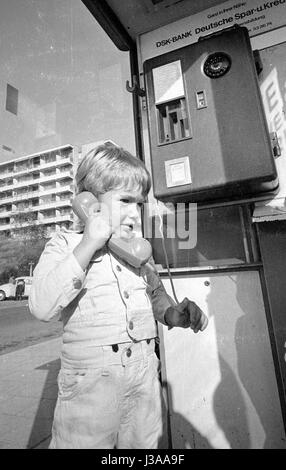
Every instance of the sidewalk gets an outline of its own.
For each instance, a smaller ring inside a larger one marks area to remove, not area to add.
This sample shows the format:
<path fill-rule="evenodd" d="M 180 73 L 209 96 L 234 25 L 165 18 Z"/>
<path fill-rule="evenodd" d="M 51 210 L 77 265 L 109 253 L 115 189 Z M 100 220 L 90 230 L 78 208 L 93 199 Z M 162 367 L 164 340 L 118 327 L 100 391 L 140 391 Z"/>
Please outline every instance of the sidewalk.
<path fill-rule="evenodd" d="M 43 449 L 48 447 L 50 440 L 51 428 L 57 393 L 57 384 L 56 380 L 60 364 L 59 358 L 61 338 L 57 338 L 8 353 L 0 356 L 0 449 Z"/>

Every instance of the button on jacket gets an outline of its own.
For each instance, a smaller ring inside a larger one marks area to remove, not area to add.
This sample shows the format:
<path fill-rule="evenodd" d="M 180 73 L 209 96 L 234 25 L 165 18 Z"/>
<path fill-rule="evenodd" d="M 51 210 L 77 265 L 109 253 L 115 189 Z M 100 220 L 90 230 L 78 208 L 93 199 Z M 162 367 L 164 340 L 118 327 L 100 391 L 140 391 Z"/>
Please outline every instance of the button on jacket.
<path fill-rule="evenodd" d="M 74 232 L 62 232 L 57 234 L 48 242 L 34 271 L 34 276 L 29 298 L 29 306 L 32 314 L 40 320 L 48 321 L 60 313 L 63 323 L 63 339 L 62 358 L 73 365 L 80 365 L 91 364 L 95 347 L 132 341 L 139 341 L 156 337 L 157 333 L 156 320 L 164 324 L 164 314 L 166 310 L 173 302 L 166 293 L 158 274 L 150 265 L 144 266 L 140 269 L 130 267 L 123 261 L 118 259 L 105 248 L 95 254 L 86 271 L 83 271 L 72 252 L 82 238 L 82 234 Z"/>

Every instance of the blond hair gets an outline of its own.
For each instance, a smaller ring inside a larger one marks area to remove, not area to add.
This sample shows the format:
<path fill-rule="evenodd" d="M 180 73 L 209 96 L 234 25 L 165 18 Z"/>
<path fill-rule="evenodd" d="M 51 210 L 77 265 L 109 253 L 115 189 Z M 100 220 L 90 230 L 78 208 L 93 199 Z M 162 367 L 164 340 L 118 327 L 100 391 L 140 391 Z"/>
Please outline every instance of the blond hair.
<path fill-rule="evenodd" d="M 105 142 L 87 153 L 80 162 L 75 176 L 76 190 L 77 194 L 83 191 L 90 191 L 96 196 L 111 190 L 124 188 L 125 190 L 131 189 L 140 188 L 144 197 L 146 197 L 150 189 L 151 183 L 150 175 L 142 161 L 132 155 L 128 151 L 109 142 Z"/>

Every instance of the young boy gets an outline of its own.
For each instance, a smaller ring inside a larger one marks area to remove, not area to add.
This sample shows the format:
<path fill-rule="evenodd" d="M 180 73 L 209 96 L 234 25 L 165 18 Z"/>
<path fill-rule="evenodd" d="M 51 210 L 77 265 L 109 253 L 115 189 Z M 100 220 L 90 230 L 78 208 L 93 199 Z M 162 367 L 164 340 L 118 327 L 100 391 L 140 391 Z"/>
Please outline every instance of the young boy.
<path fill-rule="evenodd" d="M 128 239 L 134 237 L 134 228 L 140 218 L 140 209 L 150 189 L 150 176 L 143 163 L 123 149 L 109 143 L 105 143 L 88 153 L 79 164 L 76 176 L 77 192 L 88 191 L 94 194 L 104 210 L 91 212 L 86 221 L 83 233 L 69 232 L 57 234 L 48 242 L 35 270 L 29 301 L 30 310 L 38 319 L 47 321 L 60 312 L 63 323 L 63 337 L 61 359 L 61 368 L 58 378 L 59 393 L 55 411 L 50 448 L 95 448 L 148 449 L 157 448 L 162 432 L 161 386 L 158 377 L 158 360 L 154 350 L 157 331 L 155 319 L 169 326 L 191 327 L 196 332 L 207 327 L 207 318 L 196 304 L 186 299 L 176 306 L 167 295 L 156 271 L 147 264 L 140 268 L 134 268 L 111 252 L 107 244 L 110 237 Z"/>

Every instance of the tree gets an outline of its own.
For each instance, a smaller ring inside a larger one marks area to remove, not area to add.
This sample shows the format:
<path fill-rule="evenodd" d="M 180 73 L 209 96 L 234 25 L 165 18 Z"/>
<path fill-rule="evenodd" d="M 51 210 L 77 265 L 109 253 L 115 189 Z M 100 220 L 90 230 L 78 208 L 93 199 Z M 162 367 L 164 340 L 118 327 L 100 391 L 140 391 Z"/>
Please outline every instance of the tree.
<path fill-rule="evenodd" d="M 30 212 L 19 212 L 14 215 L 13 220 L 11 220 L 11 226 L 10 233 L 13 238 L 18 238 L 29 241 L 32 240 L 36 240 L 40 238 L 47 238 L 47 230 L 45 225 L 37 224 L 36 213 Z"/>
<path fill-rule="evenodd" d="M 21 276 L 30 274 L 30 264 L 36 265 L 47 241 L 47 233 L 46 226 L 38 225 L 32 214 L 23 212 L 15 214 L 9 236 L 4 238 L 0 239 L 0 279 L 1 283 L 8 282 L 10 275 Z"/>
<path fill-rule="evenodd" d="M 48 239 L 42 238 L 35 240 L 31 239 L 30 242 L 26 240 L 22 244 L 23 249 L 19 257 L 18 264 L 18 270 L 21 275 L 30 275 L 30 262 L 35 266 L 38 262 L 39 258 L 45 246 Z"/>
<path fill-rule="evenodd" d="M 17 277 L 18 273 L 17 268 L 12 266 L 4 269 L 0 274 L 0 284 L 4 284 L 8 282 L 11 276 Z"/>

